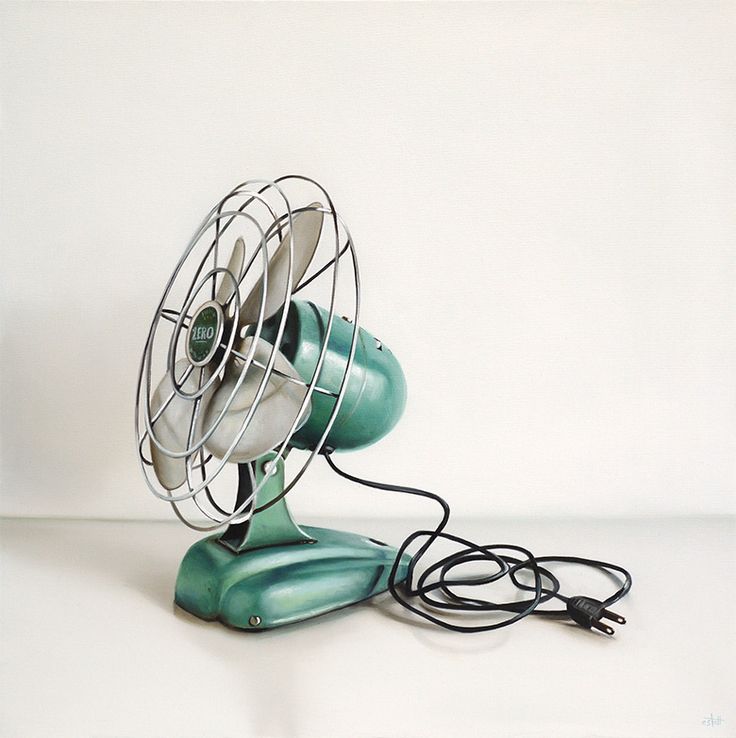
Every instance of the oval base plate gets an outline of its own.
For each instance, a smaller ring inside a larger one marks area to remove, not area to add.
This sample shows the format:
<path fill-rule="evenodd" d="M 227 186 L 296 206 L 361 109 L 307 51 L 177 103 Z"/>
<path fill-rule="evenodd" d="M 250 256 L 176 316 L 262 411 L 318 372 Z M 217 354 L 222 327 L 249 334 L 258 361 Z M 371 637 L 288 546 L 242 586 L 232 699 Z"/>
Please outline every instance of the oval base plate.
<path fill-rule="evenodd" d="M 387 589 L 389 575 L 397 554 L 395 548 L 361 535 L 329 529 L 302 526 L 302 530 L 315 542 L 272 546 L 236 553 L 218 541 L 218 536 L 208 537 L 193 545 L 183 559 L 176 582 L 175 603 L 194 616 L 207 620 L 219 620 L 234 628 L 258 631 L 299 622 L 367 599 Z M 410 556 L 405 553 L 399 565 L 397 581 L 406 577 Z"/>

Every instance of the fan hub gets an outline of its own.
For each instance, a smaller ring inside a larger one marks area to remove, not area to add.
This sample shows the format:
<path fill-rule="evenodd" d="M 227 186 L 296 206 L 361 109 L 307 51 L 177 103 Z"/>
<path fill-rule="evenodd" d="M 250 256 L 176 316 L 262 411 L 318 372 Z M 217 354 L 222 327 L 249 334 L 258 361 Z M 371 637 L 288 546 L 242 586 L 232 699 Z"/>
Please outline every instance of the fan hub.
<path fill-rule="evenodd" d="M 221 305 L 215 301 L 208 301 L 200 306 L 195 313 L 189 326 L 186 347 L 187 355 L 191 363 L 196 366 L 203 366 L 213 359 L 221 342 L 224 328 L 224 315 Z"/>

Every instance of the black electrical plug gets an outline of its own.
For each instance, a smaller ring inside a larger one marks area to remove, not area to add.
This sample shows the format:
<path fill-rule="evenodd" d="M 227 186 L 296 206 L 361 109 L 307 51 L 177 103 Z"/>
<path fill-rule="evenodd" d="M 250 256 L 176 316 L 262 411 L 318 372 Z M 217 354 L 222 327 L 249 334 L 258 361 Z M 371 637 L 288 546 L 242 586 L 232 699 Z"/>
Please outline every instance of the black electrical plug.
<path fill-rule="evenodd" d="M 605 608 L 602 602 L 592 598 L 583 596 L 575 596 L 569 598 L 567 602 L 567 611 L 570 616 L 576 623 L 585 628 L 594 628 L 609 635 L 613 635 L 615 630 L 606 624 L 601 622 L 604 619 L 612 620 L 622 625 L 626 623 L 625 618 Z"/>

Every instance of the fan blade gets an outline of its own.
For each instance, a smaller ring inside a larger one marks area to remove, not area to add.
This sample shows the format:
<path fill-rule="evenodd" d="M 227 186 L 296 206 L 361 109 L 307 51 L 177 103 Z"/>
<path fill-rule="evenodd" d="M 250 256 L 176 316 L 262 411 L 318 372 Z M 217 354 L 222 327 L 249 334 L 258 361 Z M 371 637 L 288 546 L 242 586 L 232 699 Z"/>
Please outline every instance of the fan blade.
<path fill-rule="evenodd" d="M 272 373 L 262 396 L 245 432 L 227 460 L 236 463 L 245 463 L 253 460 L 277 446 L 286 438 L 307 392 L 307 387 Z M 224 458 L 237 435 L 254 399 L 265 372 L 252 363 L 230 406 L 214 432 L 205 445 L 215 457 Z M 205 413 L 204 427 L 208 428 L 215 421 L 234 389 L 242 368 L 242 362 L 231 362 L 223 380 L 209 402 Z M 265 365 L 274 347 L 266 341 L 259 338 L 253 358 Z M 281 353 L 277 352 L 274 368 L 284 374 L 299 379 L 297 371 Z M 250 336 L 241 341 L 239 353 L 248 354 L 254 338 Z M 309 403 L 303 413 L 297 428 L 308 418 L 312 407 Z"/>
<path fill-rule="evenodd" d="M 245 247 L 243 239 L 239 237 L 235 243 L 227 267 L 228 271 L 232 273 L 236 281 L 239 281 L 245 261 Z M 234 294 L 236 286 L 227 274 L 221 272 L 221 281 L 216 296 L 216 301 L 222 305 L 226 304 Z"/>
<path fill-rule="evenodd" d="M 194 400 L 187 400 L 175 394 L 153 426 L 153 430 L 160 443 L 171 451 L 176 452 L 187 450 L 188 433 L 195 405 Z M 149 438 L 149 445 L 155 474 L 163 487 L 168 490 L 175 490 L 186 482 L 186 458 L 171 458 L 162 451 Z M 151 402 L 151 414 L 155 415 L 174 390 L 168 371 L 152 395 Z M 190 393 L 196 391 L 199 385 L 209 380 L 211 374 L 207 366 L 198 371 L 193 371 L 182 385 L 184 391 Z M 195 430 L 195 440 L 201 433 L 203 412 L 215 388 L 209 388 L 202 397 L 197 426 Z M 174 368 L 174 376 L 181 377 L 190 363 L 185 359 L 179 359 Z"/>
<path fill-rule="evenodd" d="M 321 232 L 323 221 L 323 213 L 316 210 L 306 210 L 293 217 L 293 236 L 294 237 L 292 283 L 295 289 L 306 272 L 314 256 Z M 288 230 L 269 262 L 268 279 L 264 319 L 268 318 L 279 310 L 285 301 L 288 278 L 290 237 Z M 242 305 L 240 313 L 240 324 L 245 325 L 257 322 L 262 298 L 262 284 L 259 279 Z M 310 203 L 309 208 L 323 208 L 319 202 Z"/>

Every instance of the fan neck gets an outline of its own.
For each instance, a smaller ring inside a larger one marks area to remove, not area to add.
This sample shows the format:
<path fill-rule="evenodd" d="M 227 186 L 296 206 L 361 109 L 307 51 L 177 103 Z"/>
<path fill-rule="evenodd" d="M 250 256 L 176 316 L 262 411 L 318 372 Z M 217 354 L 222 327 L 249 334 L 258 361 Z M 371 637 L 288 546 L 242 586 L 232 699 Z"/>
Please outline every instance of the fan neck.
<path fill-rule="evenodd" d="M 254 515 L 244 522 L 232 523 L 219 538 L 219 542 L 235 553 L 240 553 L 270 546 L 314 543 L 314 539 L 307 535 L 293 520 L 286 504 L 286 499 L 282 498 L 266 509 Z M 262 484 L 254 499 L 246 509 L 246 512 L 266 505 L 280 495 L 284 488 L 284 459 L 277 460 L 273 469 L 276 452 L 270 452 L 249 463 L 238 465 L 239 479 L 236 508 L 242 505 L 252 494 L 254 481 L 256 488 Z"/>

